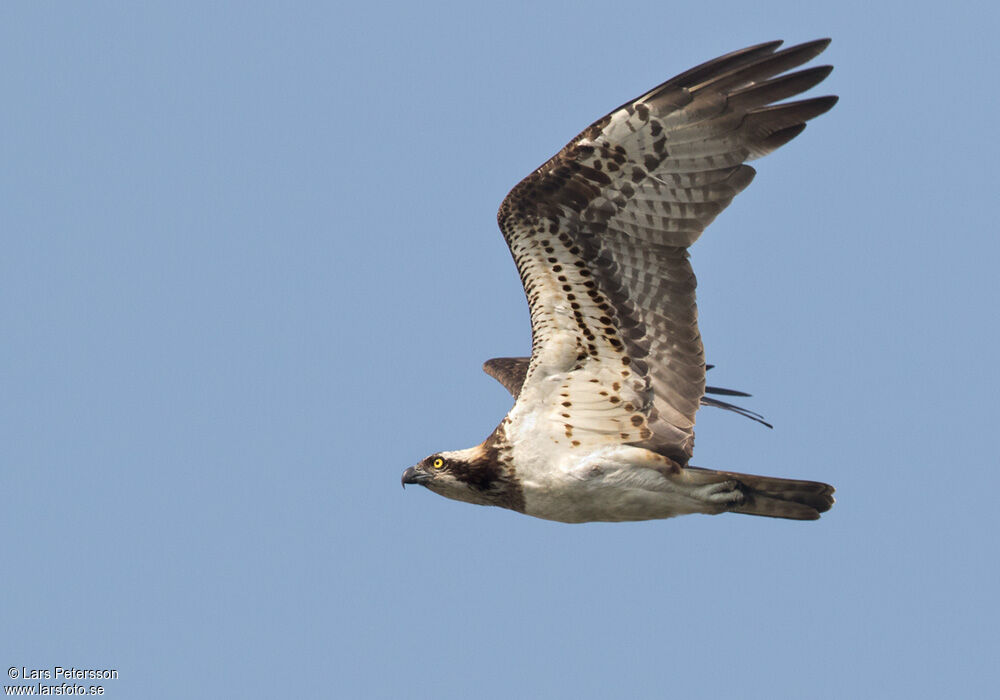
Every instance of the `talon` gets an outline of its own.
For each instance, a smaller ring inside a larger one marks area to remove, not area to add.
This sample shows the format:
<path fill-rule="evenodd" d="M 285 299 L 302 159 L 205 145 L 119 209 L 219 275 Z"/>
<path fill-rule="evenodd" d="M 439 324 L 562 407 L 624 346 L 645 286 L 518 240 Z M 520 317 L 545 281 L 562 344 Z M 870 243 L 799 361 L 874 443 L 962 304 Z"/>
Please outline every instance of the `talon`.
<path fill-rule="evenodd" d="M 745 499 L 745 495 L 742 489 L 740 482 L 733 480 L 728 480 L 710 486 L 706 494 L 706 500 L 713 503 L 729 505 L 735 505 L 742 504 Z"/>

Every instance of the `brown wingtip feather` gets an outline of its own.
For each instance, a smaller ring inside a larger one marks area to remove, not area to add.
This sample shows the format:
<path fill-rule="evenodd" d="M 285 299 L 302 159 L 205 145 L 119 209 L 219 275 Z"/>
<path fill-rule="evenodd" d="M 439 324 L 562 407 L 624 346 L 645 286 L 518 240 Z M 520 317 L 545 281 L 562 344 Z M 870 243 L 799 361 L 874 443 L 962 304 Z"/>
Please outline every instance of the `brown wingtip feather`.
<path fill-rule="evenodd" d="M 732 70 L 774 53 L 782 44 L 783 40 L 775 40 L 736 50 L 705 62 L 679 74 L 650 91 L 647 96 L 669 87 L 695 85 L 721 72 Z"/>
<path fill-rule="evenodd" d="M 797 67 L 815 58 L 827 46 L 821 42 L 811 42 L 804 44 L 796 45 L 775 53 L 755 57 L 750 61 L 745 61 L 739 65 L 721 71 L 717 70 L 703 82 L 696 85 L 690 84 L 686 85 L 693 94 L 707 89 L 718 92 L 726 92 L 763 83 L 775 76 Z"/>
<path fill-rule="evenodd" d="M 838 96 L 825 96 L 795 102 L 778 104 L 759 108 L 748 113 L 742 128 L 746 129 L 753 139 L 751 157 L 758 158 L 771 152 L 787 143 L 800 134 L 805 128 L 805 122 L 825 113 L 835 105 L 838 100 Z"/>
<path fill-rule="evenodd" d="M 833 67 L 829 65 L 821 65 L 753 84 L 733 91 L 728 98 L 729 108 L 734 111 L 751 110 L 755 108 L 775 103 L 807 91 L 821 82 L 832 72 Z"/>

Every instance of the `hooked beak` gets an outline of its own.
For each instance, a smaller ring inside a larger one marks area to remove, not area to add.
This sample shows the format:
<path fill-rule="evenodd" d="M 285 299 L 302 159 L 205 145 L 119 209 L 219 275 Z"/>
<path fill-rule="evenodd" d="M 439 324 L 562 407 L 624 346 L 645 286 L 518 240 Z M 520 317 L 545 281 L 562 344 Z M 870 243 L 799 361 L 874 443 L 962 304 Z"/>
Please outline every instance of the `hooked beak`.
<path fill-rule="evenodd" d="M 426 482 L 431 480 L 432 476 L 416 468 L 418 467 L 410 467 L 403 472 L 401 482 L 404 489 L 407 484 L 423 484 Z"/>

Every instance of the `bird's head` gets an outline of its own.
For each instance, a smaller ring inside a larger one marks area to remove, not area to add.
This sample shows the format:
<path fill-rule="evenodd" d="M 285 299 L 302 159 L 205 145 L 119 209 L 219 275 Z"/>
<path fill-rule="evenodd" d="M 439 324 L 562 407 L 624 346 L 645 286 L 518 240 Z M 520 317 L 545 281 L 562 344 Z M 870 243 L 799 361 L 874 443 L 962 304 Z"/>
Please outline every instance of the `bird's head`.
<path fill-rule="evenodd" d="M 496 458 L 496 454 L 482 445 L 464 450 L 440 452 L 429 456 L 414 466 L 407 469 L 403 472 L 401 481 L 404 487 L 409 484 L 419 484 L 440 495 L 456 500 L 483 505 L 499 505 L 510 507 L 505 503 L 510 497 L 510 476 Z"/>

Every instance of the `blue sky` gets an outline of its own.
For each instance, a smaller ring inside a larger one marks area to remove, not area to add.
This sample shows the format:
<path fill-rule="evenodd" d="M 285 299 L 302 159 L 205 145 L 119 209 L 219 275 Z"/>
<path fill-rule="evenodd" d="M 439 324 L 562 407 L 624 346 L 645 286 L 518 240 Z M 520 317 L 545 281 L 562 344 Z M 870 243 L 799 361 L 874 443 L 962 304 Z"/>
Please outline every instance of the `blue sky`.
<path fill-rule="evenodd" d="M 4 533 L 0 661 L 11 667 L 116 668 L 120 679 L 105 682 L 108 698 L 238 697 L 678 697 L 697 698 L 986 697 L 998 683 L 997 416 L 998 374 L 996 185 L 997 11 L 985 3 L 645 2 L 626 3 L 413 3 L 339 7 L 331 3 L 5 3 L 0 10 L 0 328 L 0 532 Z M 842 101 L 790 145 L 756 164 L 758 177 L 692 250 L 712 382 L 747 390 L 774 430 L 719 412 L 699 413 L 696 465 L 833 482 L 839 502 L 819 523 L 796 523 L 730 515 L 633 524 L 564 526 L 399 488 L 400 471 L 433 451 L 471 446 L 488 434 L 510 406 L 507 394 L 478 368 L 485 358 L 528 353 L 530 337 L 523 293 L 494 219 L 508 189 L 597 117 L 675 73 L 727 51 L 776 37 L 795 43 L 823 36 L 835 39 L 821 60 L 837 68 L 813 94 L 838 93 Z"/>

